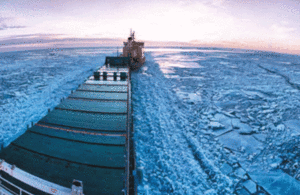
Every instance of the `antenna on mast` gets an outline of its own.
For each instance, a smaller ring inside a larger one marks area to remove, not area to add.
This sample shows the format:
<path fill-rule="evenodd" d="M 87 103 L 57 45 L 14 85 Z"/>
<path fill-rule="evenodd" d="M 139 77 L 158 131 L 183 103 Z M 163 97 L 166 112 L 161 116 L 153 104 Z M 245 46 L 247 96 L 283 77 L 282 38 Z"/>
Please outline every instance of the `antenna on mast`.
<path fill-rule="evenodd" d="M 133 42 L 135 38 L 134 37 L 135 31 L 133 31 L 132 36 Z"/>

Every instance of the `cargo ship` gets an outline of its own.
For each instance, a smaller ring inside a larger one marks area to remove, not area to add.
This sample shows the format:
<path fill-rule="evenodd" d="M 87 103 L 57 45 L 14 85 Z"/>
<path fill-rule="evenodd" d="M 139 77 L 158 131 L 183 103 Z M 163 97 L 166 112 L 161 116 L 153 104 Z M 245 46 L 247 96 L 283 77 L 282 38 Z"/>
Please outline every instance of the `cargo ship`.
<path fill-rule="evenodd" d="M 0 194 L 6 195 L 21 194 L 26 195 L 39 194 L 75 195 L 112 194 L 136 194 L 136 187 L 134 174 L 135 170 L 135 155 L 132 137 L 133 131 L 131 99 L 131 70 L 135 70 L 143 64 L 145 60 L 141 49 L 142 43 L 137 48 L 133 32 L 123 48 L 124 53 L 120 56 L 114 57 L 106 57 L 104 65 L 98 69 L 81 85 L 57 106 L 38 122 L 27 129 L 26 132 L 6 147 L 1 149 L 0 156 Z"/>

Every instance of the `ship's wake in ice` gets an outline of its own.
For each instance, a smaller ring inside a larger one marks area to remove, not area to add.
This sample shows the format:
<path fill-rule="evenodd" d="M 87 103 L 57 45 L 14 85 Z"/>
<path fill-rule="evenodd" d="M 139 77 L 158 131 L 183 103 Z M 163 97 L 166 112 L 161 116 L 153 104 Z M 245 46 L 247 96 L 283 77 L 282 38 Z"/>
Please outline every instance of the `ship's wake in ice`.
<path fill-rule="evenodd" d="M 137 164 L 141 175 L 139 187 L 141 194 L 208 194 L 259 193 L 285 194 L 298 193 L 300 184 L 299 159 L 300 112 L 299 108 L 300 98 L 299 85 L 300 71 L 299 58 L 295 56 L 248 51 L 177 49 L 153 49 L 148 53 L 146 65 L 140 71 L 132 74 L 134 106 L 134 123 L 137 158 Z M 268 182 L 258 175 L 268 175 Z"/>
<path fill-rule="evenodd" d="M 232 181 L 226 176 L 222 174 L 217 166 L 221 159 L 222 153 L 216 148 L 211 151 L 207 154 L 199 140 L 194 139 L 194 130 L 200 125 L 193 119 L 196 111 L 191 109 L 191 105 L 183 103 L 172 89 L 172 82 L 165 78 L 158 65 L 151 56 L 147 56 L 148 63 L 142 72 L 133 73 L 133 81 L 134 127 L 137 130 L 135 138 L 137 150 L 137 165 L 145 172 L 143 182 L 149 194 L 156 193 L 163 193 L 168 194 L 172 193 L 179 194 L 189 194 L 210 192 L 214 191 L 223 194 L 230 193 L 232 185 Z M 204 135 L 203 140 L 211 138 Z M 209 144 L 209 139 L 205 144 Z"/>

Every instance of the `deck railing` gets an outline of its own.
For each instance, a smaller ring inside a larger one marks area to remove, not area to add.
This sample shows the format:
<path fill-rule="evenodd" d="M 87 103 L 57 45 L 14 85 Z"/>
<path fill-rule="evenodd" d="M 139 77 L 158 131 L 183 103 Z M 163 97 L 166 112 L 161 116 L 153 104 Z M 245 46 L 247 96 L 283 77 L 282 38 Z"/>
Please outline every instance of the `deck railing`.
<path fill-rule="evenodd" d="M 127 112 L 127 119 L 126 130 L 127 128 L 126 137 L 126 149 L 127 147 L 126 154 L 126 173 L 125 190 L 127 195 L 132 195 L 136 194 L 136 187 L 134 178 L 133 173 L 134 168 L 135 170 L 135 157 L 134 150 L 132 133 L 133 129 L 132 112 L 131 90 L 131 73 L 129 69 L 128 76 L 128 85 Z"/>
<path fill-rule="evenodd" d="M 73 183 L 72 188 L 67 188 L 48 181 L 40 178 L 24 171 L 20 169 L 13 165 L 11 165 L 0 159 L 0 170 L 8 174 L 12 177 L 26 184 L 43 192 L 45 192 L 49 194 L 62 195 L 83 195 L 82 185 L 81 181 L 74 180 Z M 0 181 L 3 181 L 10 185 L 19 190 L 20 194 L 25 194 L 32 195 L 32 194 L 21 188 L 12 183 L 0 176 Z M 18 194 L 9 189 L 9 188 L 1 183 L 1 187 L 6 190 L 12 193 L 13 194 Z"/>
<path fill-rule="evenodd" d="M 12 183 L 5 179 L 1 176 L 0 177 L 0 195 L 33 195 L 33 194 L 27 191 Z M 9 185 L 16 189 L 17 192 L 18 190 L 18 193 L 13 191 L 13 190 L 8 187 L 8 185 Z"/>

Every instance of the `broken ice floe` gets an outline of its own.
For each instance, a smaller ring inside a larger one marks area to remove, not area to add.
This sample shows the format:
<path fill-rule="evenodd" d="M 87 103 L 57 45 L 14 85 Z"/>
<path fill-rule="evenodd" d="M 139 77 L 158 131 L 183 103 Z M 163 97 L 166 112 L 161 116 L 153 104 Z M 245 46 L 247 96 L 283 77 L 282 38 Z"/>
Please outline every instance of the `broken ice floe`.
<path fill-rule="evenodd" d="M 208 124 L 209 128 L 210 128 L 214 130 L 223 129 L 225 126 L 218 122 L 210 122 L 209 126 Z"/>
<path fill-rule="evenodd" d="M 293 136 L 297 136 L 300 135 L 300 120 L 289 120 L 284 123 L 289 130 L 291 131 L 291 135 Z"/>
<path fill-rule="evenodd" d="M 234 151 L 239 151 L 242 149 L 240 148 L 245 148 L 245 153 L 251 154 L 252 153 L 257 153 L 261 150 L 259 149 L 262 148 L 263 144 L 255 139 L 252 135 L 242 135 L 239 133 L 235 131 L 233 131 L 220 136 L 219 139 L 220 143 L 222 143 L 224 147 L 226 147 Z"/>
<path fill-rule="evenodd" d="M 265 172 L 255 172 L 249 173 L 250 177 L 265 189 L 269 194 L 274 195 L 293 195 L 300 194 L 300 182 L 283 172 L 279 170 L 275 170 L 277 171 L 272 171 L 267 173 Z"/>

